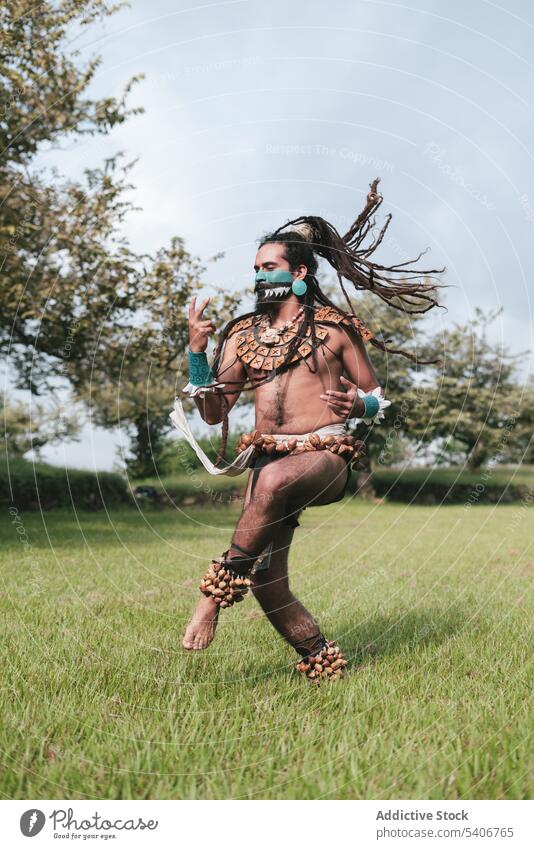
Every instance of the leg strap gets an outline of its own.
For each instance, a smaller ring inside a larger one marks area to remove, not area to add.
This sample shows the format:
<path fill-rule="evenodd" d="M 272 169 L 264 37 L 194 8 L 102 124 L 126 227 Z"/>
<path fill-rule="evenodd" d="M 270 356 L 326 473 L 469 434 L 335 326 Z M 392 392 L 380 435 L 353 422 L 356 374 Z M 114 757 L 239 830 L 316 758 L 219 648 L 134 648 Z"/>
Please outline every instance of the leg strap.
<path fill-rule="evenodd" d="M 304 658 L 318 654 L 324 647 L 327 643 L 326 639 L 319 630 L 315 634 L 297 643 L 292 643 L 293 648 Z"/>
<path fill-rule="evenodd" d="M 247 577 L 251 572 L 256 558 L 246 557 L 237 555 L 224 560 L 224 567 L 226 571 L 241 578 Z"/>
<path fill-rule="evenodd" d="M 255 562 L 259 556 L 248 551 L 238 544 L 232 542 L 228 551 L 224 555 L 225 564 L 226 568 L 240 577 L 245 577 L 251 572 Z M 229 553 L 233 548 L 243 554 L 229 557 Z"/>
<path fill-rule="evenodd" d="M 248 557 L 256 559 L 256 555 L 254 555 L 238 544 L 234 542 L 232 542 L 230 546 L 231 549 L 236 549 Z"/>

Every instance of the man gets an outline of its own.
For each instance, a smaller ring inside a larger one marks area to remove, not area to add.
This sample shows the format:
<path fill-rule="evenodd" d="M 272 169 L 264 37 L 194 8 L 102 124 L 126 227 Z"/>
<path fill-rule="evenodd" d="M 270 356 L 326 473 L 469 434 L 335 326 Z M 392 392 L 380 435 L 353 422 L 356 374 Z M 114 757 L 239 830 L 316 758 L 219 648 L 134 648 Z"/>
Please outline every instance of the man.
<path fill-rule="evenodd" d="M 216 469 L 201 458 L 209 471 L 234 474 L 250 468 L 243 509 L 227 552 L 215 559 L 201 583 L 202 597 L 184 634 L 183 645 L 188 650 L 205 649 L 214 638 L 219 610 L 242 600 L 249 586 L 272 624 L 302 658 L 297 667 L 309 679 L 339 678 L 346 663 L 339 648 L 325 639 L 312 615 L 291 592 L 288 579 L 288 554 L 300 512 L 307 507 L 332 503 L 342 498 L 350 476 L 350 463 L 361 455 L 364 445 L 346 432 L 349 419 L 378 423 L 390 402 L 385 400 L 365 348 L 365 339 L 384 351 L 386 345 L 375 339 L 354 313 L 337 309 L 321 290 L 316 275 L 318 267 L 317 254 L 327 259 L 336 270 L 348 304 L 352 306 L 340 278 L 348 279 L 358 288 L 370 288 L 399 309 L 425 311 L 436 303 L 430 295 L 437 286 L 431 282 L 409 282 L 412 268 L 376 266 L 368 259 L 389 225 L 389 219 L 371 247 L 360 249 L 361 241 L 370 229 L 369 217 L 382 200 L 374 181 L 364 210 L 343 239 L 329 223 L 318 217 L 300 218 L 262 240 L 255 259 L 256 310 L 229 323 L 224 331 L 210 370 L 205 352 L 215 326 L 204 314 L 209 298 L 197 306 L 195 298 L 189 309 L 190 381 L 185 391 L 192 396 L 203 419 L 210 424 L 227 423 L 228 413 L 245 387 L 254 389 L 255 432 L 242 438 L 237 459 L 227 469 Z M 392 276 L 400 271 L 409 277 L 400 283 Z"/>

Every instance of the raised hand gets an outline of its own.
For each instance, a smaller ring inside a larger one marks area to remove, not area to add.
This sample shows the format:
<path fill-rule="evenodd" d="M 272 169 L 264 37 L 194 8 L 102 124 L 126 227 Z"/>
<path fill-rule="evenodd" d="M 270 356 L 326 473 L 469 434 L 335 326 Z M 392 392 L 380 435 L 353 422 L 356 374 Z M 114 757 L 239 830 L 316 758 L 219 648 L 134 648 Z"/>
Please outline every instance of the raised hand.
<path fill-rule="evenodd" d="M 203 314 L 211 299 L 210 297 L 206 298 L 197 308 L 196 303 L 196 297 L 194 297 L 189 306 L 189 346 L 192 352 L 202 352 L 206 350 L 208 344 L 209 336 L 215 332 L 216 328 L 212 321 L 203 317 Z"/>
<path fill-rule="evenodd" d="M 326 403 L 328 408 L 341 417 L 348 418 L 359 415 L 357 408 L 362 406 L 357 393 L 358 386 L 341 375 L 340 380 L 346 387 L 346 391 L 342 392 L 330 390 L 320 396 Z"/>

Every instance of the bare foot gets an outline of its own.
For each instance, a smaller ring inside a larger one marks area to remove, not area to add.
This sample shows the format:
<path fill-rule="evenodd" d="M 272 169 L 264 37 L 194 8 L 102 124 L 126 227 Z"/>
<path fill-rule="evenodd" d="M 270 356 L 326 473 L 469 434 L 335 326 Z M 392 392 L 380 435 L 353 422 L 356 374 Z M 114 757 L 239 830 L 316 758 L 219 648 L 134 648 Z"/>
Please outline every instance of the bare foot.
<path fill-rule="evenodd" d="M 194 613 L 186 629 L 182 644 L 185 649 L 190 650 L 202 650 L 208 648 L 214 637 L 218 619 L 219 607 L 211 598 L 203 596 L 198 603 Z"/>

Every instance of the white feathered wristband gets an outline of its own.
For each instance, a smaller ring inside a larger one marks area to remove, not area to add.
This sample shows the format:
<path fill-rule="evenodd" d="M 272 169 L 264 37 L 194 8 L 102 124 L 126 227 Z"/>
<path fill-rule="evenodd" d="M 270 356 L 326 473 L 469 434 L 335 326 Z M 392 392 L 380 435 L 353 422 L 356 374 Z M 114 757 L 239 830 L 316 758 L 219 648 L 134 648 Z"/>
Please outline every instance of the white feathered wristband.
<path fill-rule="evenodd" d="M 371 417 L 355 419 L 358 423 L 362 421 L 367 425 L 375 424 L 379 424 L 382 419 L 384 419 L 384 410 L 388 408 L 391 404 L 391 401 L 385 399 L 381 387 L 377 387 L 369 392 L 364 392 L 362 389 L 358 388 L 357 393 L 360 398 L 364 398 L 366 396 L 373 395 L 377 400 L 379 404 L 379 408 L 375 415 Z"/>

